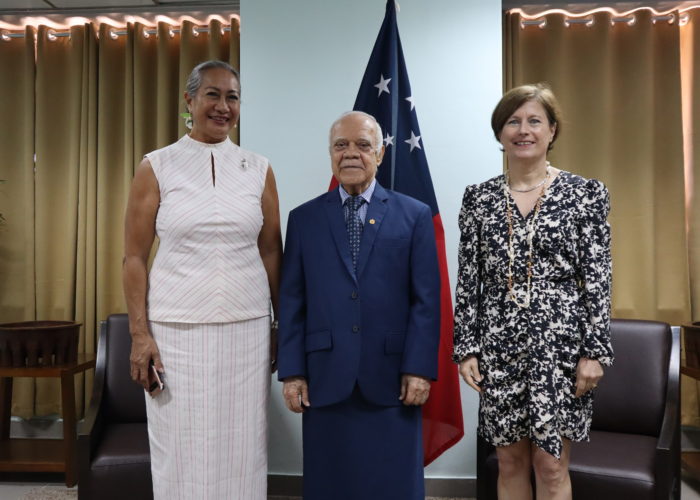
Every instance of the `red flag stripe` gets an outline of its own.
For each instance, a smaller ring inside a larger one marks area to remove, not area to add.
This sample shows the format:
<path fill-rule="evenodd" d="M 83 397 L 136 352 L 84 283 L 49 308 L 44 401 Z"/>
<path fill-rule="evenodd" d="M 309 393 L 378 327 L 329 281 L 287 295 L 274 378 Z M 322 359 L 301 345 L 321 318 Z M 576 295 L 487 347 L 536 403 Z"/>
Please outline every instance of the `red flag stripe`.
<path fill-rule="evenodd" d="M 428 465 L 448 449 L 459 441 L 464 436 L 461 399 L 453 395 L 459 396 L 459 378 L 456 365 L 452 362 L 451 358 L 453 347 L 453 315 L 446 254 L 444 230 L 439 212 L 433 218 L 441 280 L 441 327 L 438 366 L 438 383 L 432 384 L 430 397 L 423 408 L 423 423 L 424 465 Z"/>

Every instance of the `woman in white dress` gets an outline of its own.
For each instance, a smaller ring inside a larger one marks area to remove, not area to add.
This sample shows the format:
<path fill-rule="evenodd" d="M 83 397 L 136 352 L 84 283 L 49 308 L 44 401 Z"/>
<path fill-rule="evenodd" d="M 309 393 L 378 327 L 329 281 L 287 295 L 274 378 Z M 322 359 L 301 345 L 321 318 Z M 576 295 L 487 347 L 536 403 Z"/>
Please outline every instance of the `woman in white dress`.
<path fill-rule="evenodd" d="M 187 80 L 185 98 L 192 120 L 192 131 L 173 144 L 146 155 L 135 172 L 126 213 L 123 279 L 132 339 L 131 376 L 150 394 L 146 397 L 154 499 L 231 499 L 266 500 L 267 466 L 267 403 L 276 347 L 274 322 L 271 329 L 270 305 L 276 315 L 282 250 L 277 193 L 273 173 L 266 158 L 238 147 L 227 136 L 237 124 L 240 110 L 240 81 L 237 72 L 225 62 L 209 61 L 196 66 Z M 160 245 L 149 273 L 147 263 L 155 235 Z"/>

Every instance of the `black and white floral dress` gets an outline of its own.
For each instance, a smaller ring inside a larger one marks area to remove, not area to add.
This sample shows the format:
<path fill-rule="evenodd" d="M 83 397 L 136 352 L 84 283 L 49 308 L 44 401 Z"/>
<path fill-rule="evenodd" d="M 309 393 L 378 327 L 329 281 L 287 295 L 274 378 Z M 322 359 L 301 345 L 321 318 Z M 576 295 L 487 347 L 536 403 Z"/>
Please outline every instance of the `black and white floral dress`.
<path fill-rule="evenodd" d="M 544 197 L 534 227 L 530 307 L 521 308 L 508 298 L 508 228 L 503 174 L 481 184 L 467 187 L 459 217 L 461 236 L 459 248 L 459 269 L 456 297 L 454 343 L 454 359 L 458 362 L 470 355 L 477 355 L 483 380 L 479 414 L 479 434 L 495 446 L 505 446 L 528 437 L 540 448 L 559 458 L 562 447 L 561 436 L 577 442 L 587 440 L 592 416 L 592 392 L 574 399 L 577 361 L 582 357 L 596 359 L 604 365 L 611 365 L 613 358 L 609 332 L 611 268 L 608 191 L 602 183 L 562 171 L 553 180 Z M 522 294 L 526 290 L 528 253 L 527 224 L 535 210 L 523 217 L 509 198 L 512 207 L 514 258 L 513 267 L 514 289 Z"/>

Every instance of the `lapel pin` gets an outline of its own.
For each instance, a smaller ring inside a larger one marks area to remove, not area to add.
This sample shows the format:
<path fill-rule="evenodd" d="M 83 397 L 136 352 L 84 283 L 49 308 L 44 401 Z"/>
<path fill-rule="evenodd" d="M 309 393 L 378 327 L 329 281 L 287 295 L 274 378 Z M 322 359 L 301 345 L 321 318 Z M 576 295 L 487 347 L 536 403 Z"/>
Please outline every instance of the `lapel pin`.
<path fill-rule="evenodd" d="M 375 224 L 376 220 L 375 222 L 375 218 L 374 220 L 373 218 L 369 220 L 370 225 L 371 224 Z"/>

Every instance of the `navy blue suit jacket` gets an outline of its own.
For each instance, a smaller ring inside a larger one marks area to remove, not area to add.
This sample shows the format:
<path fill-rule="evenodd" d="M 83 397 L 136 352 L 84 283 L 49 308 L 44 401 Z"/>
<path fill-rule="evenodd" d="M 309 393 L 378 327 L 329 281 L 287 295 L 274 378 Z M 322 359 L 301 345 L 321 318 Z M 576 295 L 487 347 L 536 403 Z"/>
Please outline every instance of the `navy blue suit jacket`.
<path fill-rule="evenodd" d="M 278 377 L 305 376 L 309 385 L 309 399 L 313 408 L 328 405 L 347 399 L 357 383 L 364 398 L 377 405 L 390 406 L 399 405 L 401 374 L 407 373 L 436 379 L 440 318 L 440 280 L 432 217 L 428 206 L 412 198 L 383 188 L 377 183 L 369 205 L 362 236 L 356 276 L 353 270 L 343 210 L 338 189 L 326 193 L 294 209 L 289 215 L 281 283 L 278 346 Z"/>

